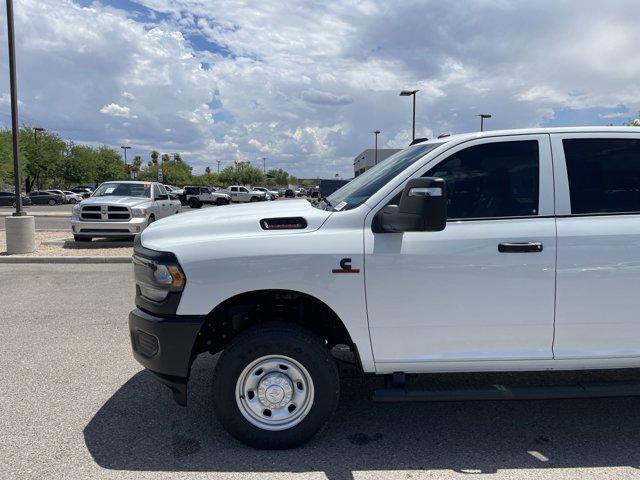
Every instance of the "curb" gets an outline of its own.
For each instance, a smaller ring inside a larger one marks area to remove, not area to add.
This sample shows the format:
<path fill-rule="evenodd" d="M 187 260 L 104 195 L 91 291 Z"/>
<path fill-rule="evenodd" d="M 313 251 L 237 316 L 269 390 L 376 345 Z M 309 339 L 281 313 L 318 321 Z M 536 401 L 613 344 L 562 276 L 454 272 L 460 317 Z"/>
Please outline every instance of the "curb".
<path fill-rule="evenodd" d="M 42 217 L 51 217 L 66 218 L 70 218 L 73 216 L 69 213 L 63 212 L 31 212 L 27 211 L 27 216 Z M 13 212 L 0 212 L 0 217 L 9 217 L 13 215 Z"/>
<path fill-rule="evenodd" d="M 0 256 L 0 264 L 107 264 L 122 264 L 131 263 L 131 257 L 115 256 L 110 257 L 92 256 L 42 256 L 38 257 L 14 256 Z"/>

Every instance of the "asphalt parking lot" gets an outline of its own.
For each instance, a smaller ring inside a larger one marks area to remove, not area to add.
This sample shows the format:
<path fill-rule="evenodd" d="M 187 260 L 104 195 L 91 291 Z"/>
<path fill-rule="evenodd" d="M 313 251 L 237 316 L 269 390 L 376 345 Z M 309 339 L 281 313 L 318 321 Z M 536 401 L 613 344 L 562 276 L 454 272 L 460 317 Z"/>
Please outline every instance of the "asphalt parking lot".
<path fill-rule="evenodd" d="M 200 357 L 194 365 L 187 409 L 174 404 L 168 391 L 140 368 L 131 356 L 126 317 L 134 299 L 130 265 L 0 265 L 0 352 L 2 388 L 0 392 L 0 470 L 3 478 L 147 478 L 356 479 L 461 478 L 479 474 L 484 478 L 605 479 L 640 478 L 640 399 L 629 398 L 586 400 L 498 402 L 474 402 L 380 405 L 369 401 L 370 391 L 381 383 L 378 379 L 342 378 L 342 398 L 336 416 L 321 435 L 300 449 L 278 452 L 255 451 L 230 438 L 213 419 L 209 392 L 215 356 Z M 456 376 L 460 382 L 494 381 L 496 375 Z M 608 373 L 617 378 L 634 378 L 638 371 Z M 429 376 L 423 382 L 449 382 L 451 377 Z M 513 381 L 532 381 L 536 378 L 519 377 Z"/>

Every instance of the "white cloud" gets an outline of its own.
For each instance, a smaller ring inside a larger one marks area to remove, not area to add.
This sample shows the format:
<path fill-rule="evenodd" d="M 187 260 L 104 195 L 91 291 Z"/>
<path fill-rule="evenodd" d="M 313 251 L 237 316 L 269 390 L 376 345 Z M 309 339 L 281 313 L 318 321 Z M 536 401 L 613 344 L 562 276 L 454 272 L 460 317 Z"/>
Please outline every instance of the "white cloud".
<path fill-rule="evenodd" d="M 121 117 L 130 118 L 131 116 L 130 108 L 126 106 L 122 106 L 114 103 L 103 106 L 100 110 L 101 113 L 114 116 Z"/>

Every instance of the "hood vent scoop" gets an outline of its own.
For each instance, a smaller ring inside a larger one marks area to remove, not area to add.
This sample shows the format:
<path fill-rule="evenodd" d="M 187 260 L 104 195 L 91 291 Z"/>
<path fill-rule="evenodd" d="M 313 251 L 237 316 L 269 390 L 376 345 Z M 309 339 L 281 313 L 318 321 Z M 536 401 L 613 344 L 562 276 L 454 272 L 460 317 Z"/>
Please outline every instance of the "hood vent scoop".
<path fill-rule="evenodd" d="M 263 219 L 259 222 L 263 230 L 282 230 L 299 229 L 303 229 L 307 227 L 307 223 L 305 219 L 301 217 L 286 217 L 282 218 L 273 218 Z"/>

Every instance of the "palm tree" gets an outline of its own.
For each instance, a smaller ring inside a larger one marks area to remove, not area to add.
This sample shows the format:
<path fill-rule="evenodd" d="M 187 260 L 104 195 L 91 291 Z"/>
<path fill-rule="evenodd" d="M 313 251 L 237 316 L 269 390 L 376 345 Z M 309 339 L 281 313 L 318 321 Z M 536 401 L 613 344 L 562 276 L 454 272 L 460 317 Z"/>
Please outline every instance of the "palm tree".
<path fill-rule="evenodd" d="M 159 153 L 158 151 L 154 150 L 152 150 L 151 155 L 151 160 L 153 164 L 157 164 L 158 163 Z"/>

